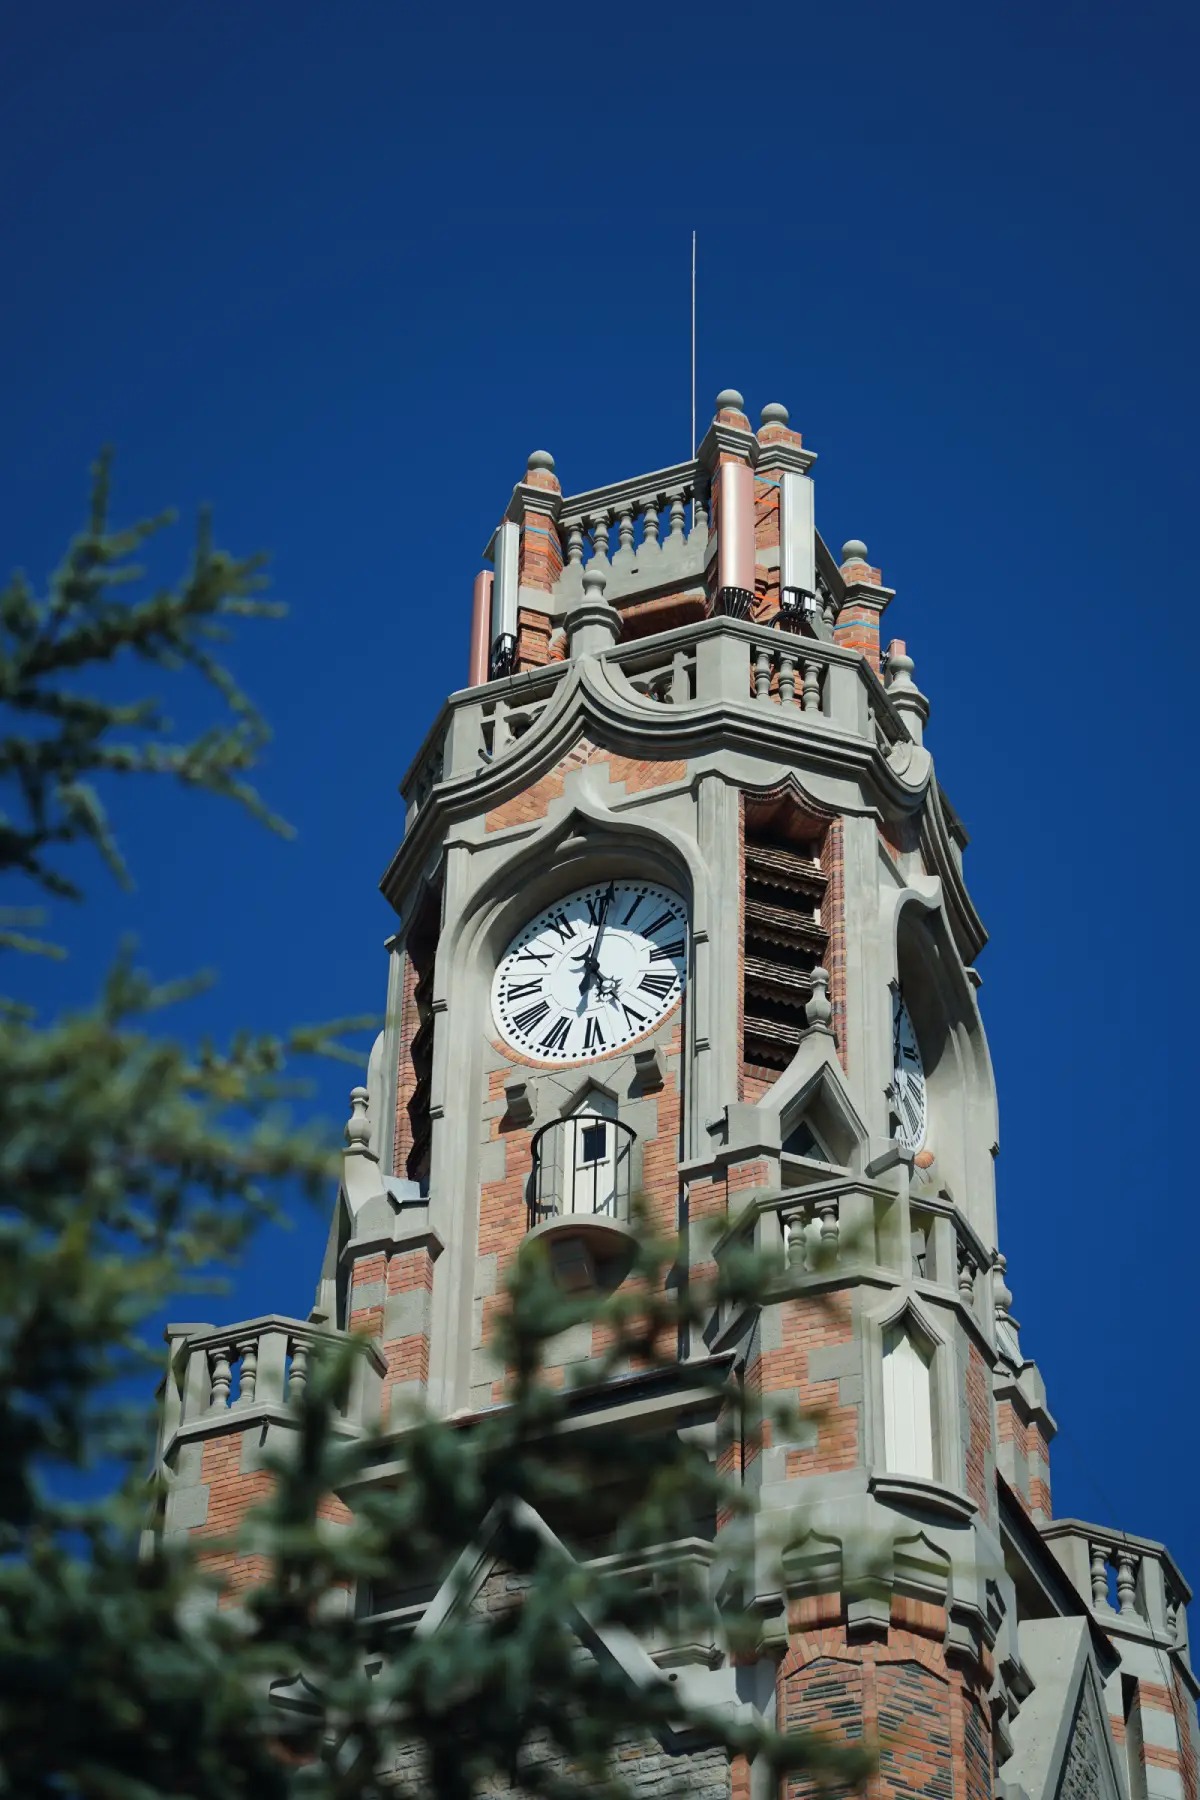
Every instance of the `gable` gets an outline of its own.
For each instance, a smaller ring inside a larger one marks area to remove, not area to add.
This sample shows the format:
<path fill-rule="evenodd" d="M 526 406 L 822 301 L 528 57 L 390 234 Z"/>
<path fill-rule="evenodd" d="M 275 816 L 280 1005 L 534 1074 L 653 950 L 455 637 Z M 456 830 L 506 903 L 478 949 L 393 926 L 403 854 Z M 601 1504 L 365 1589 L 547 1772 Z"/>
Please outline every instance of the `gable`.
<path fill-rule="evenodd" d="M 1126 1800 L 1123 1780 L 1104 1708 L 1102 1686 L 1085 1618 L 1055 1618 L 1021 1621 L 1018 1633 L 1020 1656 L 1034 1687 L 1009 1723 L 1013 1752 L 999 1771 L 1004 1782 L 1025 1792 L 1029 1800 Z"/>

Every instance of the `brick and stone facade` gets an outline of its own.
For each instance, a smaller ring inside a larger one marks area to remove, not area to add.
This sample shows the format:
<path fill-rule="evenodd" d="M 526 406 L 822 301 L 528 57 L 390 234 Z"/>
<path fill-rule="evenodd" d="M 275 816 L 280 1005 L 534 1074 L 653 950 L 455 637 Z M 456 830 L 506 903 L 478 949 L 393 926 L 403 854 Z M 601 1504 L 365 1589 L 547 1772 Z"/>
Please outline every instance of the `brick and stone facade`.
<path fill-rule="evenodd" d="M 696 1261 L 744 1238 L 774 1253 L 781 1272 L 771 1303 L 679 1347 L 682 1363 L 723 1354 L 750 1389 L 799 1409 L 800 1423 L 719 1452 L 756 1495 L 763 1556 L 756 1669 L 681 1665 L 677 1676 L 734 1705 L 750 1693 L 783 1724 L 876 1744 L 880 1762 L 867 1790 L 883 1800 L 1084 1794 L 1197 1800 L 1196 1686 L 1187 1651 L 1187 1586 L 1162 1545 L 1051 1515 L 1052 1418 L 1037 1366 L 1024 1353 L 998 1242 L 993 1175 L 998 1116 L 974 969 L 987 938 L 963 881 L 963 832 L 923 744 L 928 709 L 903 640 L 881 652 L 881 616 L 894 597 L 858 539 L 833 556 L 813 524 L 813 454 L 777 404 L 754 432 L 740 396 L 727 389 L 695 461 L 569 497 L 544 451 L 531 457 L 492 545 L 518 531 L 512 672 L 449 695 L 403 783 L 406 831 L 382 883 L 402 922 L 391 948 L 390 1015 L 347 1130 L 346 1170 L 311 1319 L 173 1326 L 162 1456 L 173 1475 L 166 1529 L 216 1537 L 263 1494 L 260 1444 L 288 1428 L 288 1399 L 320 1334 L 352 1330 L 373 1346 L 344 1425 L 399 1425 L 410 1402 L 464 1417 L 503 1403 L 503 1376 L 488 1348 L 507 1266 L 532 1228 L 579 1274 L 594 1252 L 571 1170 L 536 1219 L 530 1198 L 555 1135 L 580 1116 L 627 1147 L 629 1175 L 658 1230 L 716 1224 L 717 1243 L 691 1232 Z M 623 1047 L 555 1061 L 514 1048 L 493 1013 L 492 986 L 507 947 L 541 908 L 613 881 L 653 883 L 681 899 L 689 926 L 678 986 L 666 1011 Z M 759 1771 L 701 1753 L 686 1765 L 687 1792 L 766 1800 Z M 682 1764 L 661 1745 L 628 1746 L 639 1793 L 666 1791 Z M 921 1064 L 921 1130 L 903 1117 L 902 1009 Z M 600 1352 L 591 1329 L 566 1334 L 550 1360 L 553 1380 Z M 605 1197 L 605 1229 L 632 1231 L 627 1194 Z M 514 1603 L 499 1572 L 480 1604 Z M 231 1592 L 257 1572 L 230 1564 Z"/>

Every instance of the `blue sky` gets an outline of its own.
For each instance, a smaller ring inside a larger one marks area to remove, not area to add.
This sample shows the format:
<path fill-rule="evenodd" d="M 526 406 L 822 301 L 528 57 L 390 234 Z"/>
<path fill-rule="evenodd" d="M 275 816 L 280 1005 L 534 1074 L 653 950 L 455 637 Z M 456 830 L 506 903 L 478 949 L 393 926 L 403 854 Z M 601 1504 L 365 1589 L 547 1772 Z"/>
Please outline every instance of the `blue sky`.
<path fill-rule="evenodd" d="M 1000 1226 L 1025 1347 L 1039 1358 L 1063 1432 L 1054 1455 L 1055 1508 L 1167 1539 L 1194 1580 L 1200 1572 L 1193 1478 L 1195 1207 L 1185 1150 L 1196 1104 L 1191 778 L 1182 751 L 1193 656 L 1190 534 L 1196 478 L 1194 12 L 1161 4 L 633 9 L 414 9 L 378 4 L 151 5 L 10 8 L 0 30 L 5 154 L 0 172 L 1 563 L 43 573 L 82 513 L 89 459 L 111 439 L 121 516 L 210 501 L 228 547 L 267 550 L 290 621 L 247 632 L 236 665 L 276 727 L 262 784 L 299 833 L 284 845 L 201 799 L 129 791 L 115 802 L 139 887 L 123 897 L 98 872 L 92 908 L 63 922 L 74 961 L 39 977 L 47 1004 L 78 996 L 124 930 L 158 974 L 215 968 L 221 983 L 186 1015 L 187 1028 L 270 1027 L 381 1007 L 389 913 L 375 886 L 402 828 L 396 785 L 442 695 L 464 679 L 471 582 L 491 529 L 532 448 L 551 449 L 568 492 L 676 460 L 688 453 L 688 274 L 690 230 L 699 229 L 699 387 L 702 418 L 722 385 L 787 404 L 818 461 L 818 525 L 831 545 L 861 535 L 898 596 L 884 624 L 909 642 L 940 776 L 973 836 L 967 877 L 992 937 L 981 996 L 1001 1090 Z M 307 1217 L 261 1243 L 223 1313 L 307 1310 L 324 1221 Z M 317 1100 L 340 1129 L 347 1079 L 333 1070 Z"/>

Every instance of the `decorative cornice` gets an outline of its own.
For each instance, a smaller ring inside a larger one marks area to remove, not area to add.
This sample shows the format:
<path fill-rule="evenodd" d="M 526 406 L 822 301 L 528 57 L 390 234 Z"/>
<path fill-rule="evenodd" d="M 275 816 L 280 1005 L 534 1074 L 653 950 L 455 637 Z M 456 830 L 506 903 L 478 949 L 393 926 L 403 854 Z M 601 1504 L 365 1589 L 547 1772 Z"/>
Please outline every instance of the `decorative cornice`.
<path fill-rule="evenodd" d="M 755 468 L 760 458 L 761 448 L 755 435 L 748 427 L 744 429 L 714 419 L 697 453 L 697 465 L 711 475 L 716 468 L 722 453 L 729 454 Z"/>
<path fill-rule="evenodd" d="M 817 460 L 817 453 L 783 441 L 771 441 L 760 445 L 756 472 L 762 474 L 776 470 L 807 474 Z"/>

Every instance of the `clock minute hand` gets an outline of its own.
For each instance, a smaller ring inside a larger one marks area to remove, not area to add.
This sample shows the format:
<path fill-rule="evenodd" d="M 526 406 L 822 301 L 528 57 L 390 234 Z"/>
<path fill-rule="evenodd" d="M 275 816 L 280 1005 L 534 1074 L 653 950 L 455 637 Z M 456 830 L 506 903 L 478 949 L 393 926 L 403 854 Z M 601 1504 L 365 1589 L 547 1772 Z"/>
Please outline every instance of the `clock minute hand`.
<path fill-rule="evenodd" d="M 587 994 L 593 976 L 604 981 L 599 965 L 598 955 L 606 924 L 609 909 L 615 899 L 615 884 L 611 881 L 602 898 L 595 939 L 583 958 L 580 994 L 581 999 Z"/>

